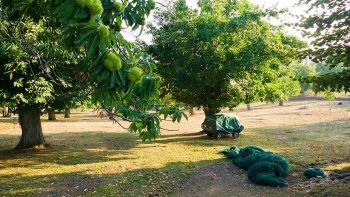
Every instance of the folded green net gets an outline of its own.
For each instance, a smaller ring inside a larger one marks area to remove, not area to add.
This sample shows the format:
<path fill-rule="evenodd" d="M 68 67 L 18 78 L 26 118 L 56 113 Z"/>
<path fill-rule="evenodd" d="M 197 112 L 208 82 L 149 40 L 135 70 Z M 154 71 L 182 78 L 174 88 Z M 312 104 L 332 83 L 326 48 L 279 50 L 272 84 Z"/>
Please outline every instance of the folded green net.
<path fill-rule="evenodd" d="M 265 151 L 261 148 L 256 146 L 250 146 L 242 147 L 232 146 L 231 148 L 220 151 L 222 153 L 228 158 L 237 166 L 242 169 L 248 170 L 248 178 L 253 182 L 257 184 L 272 186 L 283 186 L 287 185 L 287 184 L 284 178 L 288 175 L 289 169 L 288 161 L 283 157 L 274 153 Z"/>
<path fill-rule="evenodd" d="M 304 175 L 309 178 L 316 177 L 326 177 L 326 175 L 323 170 L 318 167 L 311 167 L 307 168 L 304 172 Z"/>

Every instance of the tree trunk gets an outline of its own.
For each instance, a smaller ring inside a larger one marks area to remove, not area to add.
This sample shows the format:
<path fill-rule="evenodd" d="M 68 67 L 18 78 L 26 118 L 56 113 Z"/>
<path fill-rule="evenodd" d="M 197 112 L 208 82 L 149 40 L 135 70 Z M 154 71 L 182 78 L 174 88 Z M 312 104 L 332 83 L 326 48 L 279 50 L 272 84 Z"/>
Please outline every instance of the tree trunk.
<path fill-rule="evenodd" d="M 284 101 L 282 100 L 279 101 L 279 106 L 284 106 Z"/>
<path fill-rule="evenodd" d="M 44 138 L 41 125 L 40 116 L 40 111 L 37 109 L 33 109 L 29 110 L 19 110 L 19 121 L 22 131 L 22 133 L 20 141 L 16 148 L 17 149 L 36 148 L 45 146 L 44 145 Z"/>
<path fill-rule="evenodd" d="M 49 110 L 48 113 L 48 120 L 56 120 L 55 111 L 53 110 Z"/>
<path fill-rule="evenodd" d="M 64 118 L 70 118 L 70 110 L 68 107 L 66 110 L 65 108 L 64 114 Z"/>
<path fill-rule="evenodd" d="M 247 104 L 247 110 L 249 111 L 253 110 L 251 108 L 251 104 L 249 104 L 251 103 Z"/>
<path fill-rule="evenodd" d="M 203 107 L 203 108 L 205 115 L 205 116 L 210 115 L 212 115 L 216 113 L 219 113 L 221 110 L 218 108 Z"/>
<path fill-rule="evenodd" d="M 196 113 L 194 109 L 194 107 L 190 106 L 189 112 L 190 116 L 192 116 L 196 115 Z"/>
<path fill-rule="evenodd" d="M 4 106 L 3 109 L 3 117 L 9 117 L 10 115 L 9 107 Z"/>

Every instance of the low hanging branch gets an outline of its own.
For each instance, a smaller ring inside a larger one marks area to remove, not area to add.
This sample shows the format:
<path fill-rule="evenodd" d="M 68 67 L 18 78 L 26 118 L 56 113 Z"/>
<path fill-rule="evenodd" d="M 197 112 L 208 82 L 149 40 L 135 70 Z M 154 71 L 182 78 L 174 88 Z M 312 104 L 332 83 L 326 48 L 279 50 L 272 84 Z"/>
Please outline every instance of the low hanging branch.
<path fill-rule="evenodd" d="M 115 113 L 111 111 L 104 107 L 103 108 L 106 112 L 110 120 L 114 122 L 112 123 L 116 123 L 121 127 L 126 130 L 129 130 L 130 132 L 130 129 L 122 125 L 115 117 L 121 118 L 123 121 L 132 122 L 143 122 L 141 121 L 133 121 L 117 113 Z M 174 129 L 168 129 L 160 127 L 160 129 L 167 131 L 179 131 L 178 129 L 172 130 Z M 150 114 L 150 116 L 156 116 L 157 114 L 158 113 L 154 113 Z"/>

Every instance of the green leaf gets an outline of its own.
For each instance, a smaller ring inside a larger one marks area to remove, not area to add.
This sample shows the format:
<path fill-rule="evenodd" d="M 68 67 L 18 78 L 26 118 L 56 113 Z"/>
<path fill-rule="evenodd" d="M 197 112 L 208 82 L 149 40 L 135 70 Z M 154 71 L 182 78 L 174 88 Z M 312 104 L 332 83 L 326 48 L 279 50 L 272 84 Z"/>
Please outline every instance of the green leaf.
<path fill-rule="evenodd" d="M 92 29 L 94 30 L 91 30 L 80 36 L 79 40 L 78 40 L 73 43 L 77 44 L 81 44 L 85 41 L 87 40 L 92 36 L 93 36 L 94 33 L 98 33 L 96 29 Z"/>
<path fill-rule="evenodd" d="M 94 40 L 93 40 L 87 53 L 87 54 L 90 58 L 96 50 L 98 45 L 99 35 L 97 35 L 99 34 L 95 35 Z"/>

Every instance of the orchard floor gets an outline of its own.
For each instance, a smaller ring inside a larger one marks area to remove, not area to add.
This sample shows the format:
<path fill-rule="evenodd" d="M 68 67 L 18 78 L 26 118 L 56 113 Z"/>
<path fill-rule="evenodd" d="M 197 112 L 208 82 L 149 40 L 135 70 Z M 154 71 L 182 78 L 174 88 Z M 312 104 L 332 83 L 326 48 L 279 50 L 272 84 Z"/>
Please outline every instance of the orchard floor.
<path fill-rule="evenodd" d="M 163 132 L 162 137 L 154 142 L 141 143 L 136 134 L 129 133 L 105 118 L 99 118 L 96 113 L 89 110 L 82 112 L 78 110 L 73 111 L 71 119 L 64 119 L 60 114 L 57 121 L 47 121 L 44 115 L 42 124 L 46 140 L 51 145 L 47 149 L 17 152 L 11 150 L 19 140 L 20 130 L 15 118 L 0 118 L 0 196 L 245 196 L 348 196 L 350 192 L 350 184 L 339 183 L 321 184 L 310 184 L 302 174 L 304 169 L 313 164 L 321 167 L 328 172 L 335 169 L 350 169 L 350 100 L 344 101 L 342 106 L 333 101 L 331 112 L 326 101 L 298 99 L 300 101 L 288 102 L 282 107 L 270 104 L 253 104 L 253 111 L 247 111 L 243 105 L 238 114 L 246 129 L 238 139 L 226 138 L 220 140 L 210 139 L 205 135 L 199 134 L 204 115 L 200 112 L 179 124 L 164 121 L 162 127 L 170 129 L 179 129 L 175 132 Z M 287 179 L 289 187 L 280 188 L 258 186 L 249 182 L 245 172 L 237 168 L 217 152 L 233 145 L 257 145 L 286 157 L 290 161 L 291 172 Z M 237 112 L 223 111 L 233 115 Z M 121 122 L 126 126 L 127 122 Z"/>

